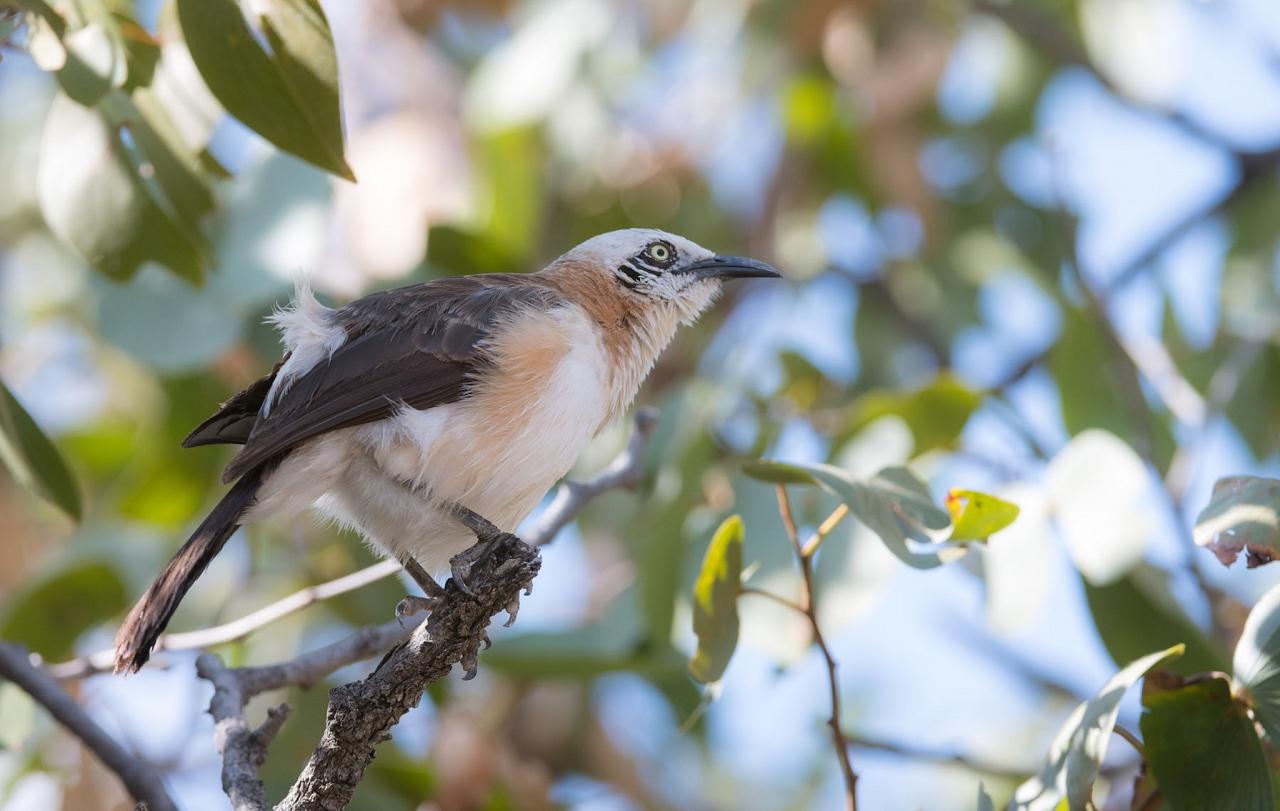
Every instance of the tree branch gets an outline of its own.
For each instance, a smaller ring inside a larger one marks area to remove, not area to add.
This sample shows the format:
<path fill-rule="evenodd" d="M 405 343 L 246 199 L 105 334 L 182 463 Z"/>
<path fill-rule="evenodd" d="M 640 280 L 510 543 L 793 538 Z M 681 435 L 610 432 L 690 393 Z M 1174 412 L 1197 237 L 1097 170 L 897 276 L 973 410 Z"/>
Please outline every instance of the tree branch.
<path fill-rule="evenodd" d="M 176 811 L 176 806 L 168 794 L 159 775 L 143 760 L 127 752 L 98 725 L 59 685 L 53 678 L 32 664 L 30 654 L 19 645 L 0 642 L 0 676 L 16 685 L 47 710 L 60 724 L 83 742 L 105 766 L 119 777 L 135 800 L 149 811 Z"/>
<path fill-rule="evenodd" d="M 800 543 L 785 486 L 779 483 L 776 488 L 780 514 L 796 555 L 802 577 L 802 594 L 797 607 L 808 621 L 815 644 L 822 655 L 827 672 L 830 698 L 831 715 L 828 721 L 833 745 L 845 784 L 845 799 L 846 811 L 857 811 L 856 791 L 858 777 L 853 768 L 849 755 L 850 742 L 844 733 L 841 720 L 842 712 L 836 661 L 825 640 L 818 621 L 815 595 L 812 552 L 817 550 L 818 543 L 812 540 L 807 544 Z M 838 509 L 822 523 L 829 531 L 843 518 L 844 514 Z M 821 539 L 821 535 L 815 534 L 814 539 Z M 761 591 L 766 596 L 774 596 Z"/>
<path fill-rule="evenodd" d="M 289 709 L 284 705 L 272 709 L 263 725 L 252 731 L 244 717 L 245 704 L 257 694 L 290 685 L 311 686 L 339 668 L 395 646 L 367 678 L 331 689 L 324 734 L 293 788 L 277 809 L 338 809 L 346 805 L 374 756 L 376 745 L 389 738 L 389 730 L 418 702 L 427 686 L 448 674 L 454 664 L 461 663 L 469 676 L 474 673 L 478 651 L 489 643 L 486 630 L 493 617 L 506 609 L 513 619 L 521 590 L 528 590 L 541 565 L 537 547 L 546 544 L 593 499 L 611 489 L 633 486 L 641 482 L 643 454 L 657 421 L 653 410 L 642 410 L 635 416 L 635 432 L 625 450 L 602 472 L 587 482 L 565 482 L 519 543 L 510 544 L 509 553 L 482 559 L 473 569 L 469 582 L 473 595 L 462 593 L 454 581 L 447 581 L 443 600 L 417 628 L 394 621 L 361 629 L 340 641 L 287 661 L 264 667 L 226 668 L 214 654 L 203 654 L 196 664 L 200 675 L 214 684 L 215 694 L 209 709 L 215 720 L 216 740 L 224 758 L 222 782 L 235 811 L 265 811 L 267 805 L 258 772 L 269 743 Z M 231 626 L 246 633 L 278 617 L 339 591 L 335 581 L 297 594 L 228 625 L 198 633 L 224 642 Z M 298 596 L 309 592 L 308 602 Z"/>

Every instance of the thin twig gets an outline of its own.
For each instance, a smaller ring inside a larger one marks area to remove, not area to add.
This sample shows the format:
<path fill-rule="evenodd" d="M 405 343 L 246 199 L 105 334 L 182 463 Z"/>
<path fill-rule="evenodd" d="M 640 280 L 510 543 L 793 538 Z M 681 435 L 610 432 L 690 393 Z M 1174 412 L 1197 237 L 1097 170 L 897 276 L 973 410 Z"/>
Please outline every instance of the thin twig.
<path fill-rule="evenodd" d="M 785 485 L 778 484 L 777 489 L 780 512 L 795 549 L 802 576 L 802 595 L 798 607 L 808 620 L 815 645 L 822 654 L 828 677 L 831 711 L 828 725 L 845 785 L 846 811 L 857 811 L 856 790 L 858 777 L 853 768 L 849 755 L 849 742 L 844 733 L 841 721 L 842 712 L 836 661 L 825 640 L 818 621 L 814 587 L 813 558 L 804 554 L 804 549 L 799 542 Z"/>
<path fill-rule="evenodd" d="M 932 749 L 858 735 L 846 734 L 846 738 L 851 746 L 885 752 L 907 758 L 953 765 L 983 774 L 1013 780 L 1020 780 L 1035 772 L 1035 767 L 1022 768 L 1005 764 L 991 763 L 962 752 L 937 749 Z"/>
<path fill-rule="evenodd" d="M 753 587 L 743 587 L 739 593 L 743 595 L 750 595 L 762 597 L 802 614 L 807 614 L 804 608 L 799 604 L 787 598 L 765 589 Z"/>
<path fill-rule="evenodd" d="M 321 584 L 304 588 L 245 616 L 220 625 L 194 631 L 167 634 L 159 638 L 155 647 L 155 652 L 166 651 L 203 650 L 213 646 L 239 640 L 280 619 L 322 601 L 353 591 L 397 573 L 401 570 L 400 564 L 393 560 L 384 560 L 353 573 Z M 115 649 L 106 649 L 75 659 L 47 666 L 46 671 L 57 679 L 74 679 L 114 670 Z"/>
<path fill-rule="evenodd" d="M 847 504 L 841 503 L 819 526 L 802 547 L 800 551 L 803 557 L 811 557 L 817 550 L 824 540 L 842 521 L 850 513 Z"/>
<path fill-rule="evenodd" d="M 134 799 L 150 811 L 176 811 L 176 806 L 167 792 L 159 775 L 146 761 L 127 752 L 98 725 L 60 686 L 53 678 L 32 664 L 30 654 L 19 645 L 0 642 L 0 676 L 16 685 L 47 710 L 60 724 L 83 742 L 107 768 L 118 776 Z"/>

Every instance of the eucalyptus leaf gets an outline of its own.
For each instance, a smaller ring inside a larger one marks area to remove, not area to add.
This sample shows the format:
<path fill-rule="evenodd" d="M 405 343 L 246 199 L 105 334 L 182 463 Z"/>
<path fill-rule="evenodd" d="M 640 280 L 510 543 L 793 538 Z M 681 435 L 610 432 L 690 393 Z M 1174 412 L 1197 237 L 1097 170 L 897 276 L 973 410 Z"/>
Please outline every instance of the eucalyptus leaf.
<path fill-rule="evenodd" d="M 1231 566 L 1243 550 L 1246 554 L 1247 567 L 1252 568 L 1269 563 L 1276 559 L 1280 541 L 1280 480 L 1249 476 L 1220 478 L 1215 484 L 1210 502 L 1197 518 L 1193 535 L 1196 543 L 1212 551 L 1224 566 Z"/>
<path fill-rule="evenodd" d="M 17 481 L 58 507 L 72 519 L 78 521 L 81 517 L 81 499 L 78 487 L 64 460 L 56 448 L 4 384 L 0 382 L 0 460 Z"/>
<path fill-rule="evenodd" d="M 689 663 L 690 674 L 698 681 L 705 683 L 718 681 L 727 667 L 737 643 L 739 631 L 737 599 L 741 590 L 742 552 L 744 529 L 740 516 L 734 515 L 724 521 L 712 537 L 693 591 L 693 627 L 698 640 L 697 650 Z"/>
<path fill-rule="evenodd" d="M 1220 808 L 1236 811 L 1271 811 L 1274 807 L 1273 789 L 1267 759 L 1245 706 L 1232 698 L 1230 684 L 1225 677 L 1211 677 L 1188 682 L 1172 674 L 1153 674 L 1146 679 L 1142 697 L 1144 712 L 1140 722 L 1146 761 L 1169 809 L 1197 809 Z"/>
<path fill-rule="evenodd" d="M 1022 784 L 1016 791 L 1011 808 L 1020 811 L 1052 811 L 1065 799 L 1070 809 L 1084 809 L 1091 798 L 1092 788 L 1107 750 L 1125 692 L 1150 670 L 1183 653 L 1185 646 L 1177 645 L 1168 649 L 1143 656 L 1123 668 L 1111 678 L 1093 698 L 1079 705 L 1069 716 L 1052 743 L 1045 763 L 1038 774 Z"/>
<path fill-rule="evenodd" d="M 1245 691 L 1268 738 L 1274 742 L 1280 742 L 1280 586 L 1275 586 L 1267 592 L 1251 611 L 1247 619 L 1233 656 L 1233 681 Z"/>
<path fill-rule="evenodd" d="M 211 92 L 229 113 L 276 146 L 342 178 L 354 181 L 354 175 L 345 161 L 336 55 L 328 22 L 317 0 L 266 0 L 256 6 L 265 10 L 257 21 L 272 51 L 263 50 L 235 0 L 177 0 L 178 17 L 190 54 Z"/>
<path fill-rule="evenodd" d="M 101 273 L 117 280 L 130 278 L 144 262 L 156 261 L 189 280 L 199 280 L 207 257 L 198 232 L 190 224 L 181 224 L 156 204 L 138 173 L 146 161 L 135 166 L 118 127 L 109 127 L 103 115 L 60 95 L 54 99 L 46 120 L 38 163 L 37 182 L 40 209 L 51 230 L 83 255 Z"/>
<path fill-rule="evenodd" d="M 936 551 L 914 551 L 908 541 L 929 541 L 928 533 L 947 529 L 951 524 L 950 515 L 934 503 L 928 489 L 905 467 L 887 467 L 865 482 L 855 478 L 847 471 L 827 464 L 796 464 L 760 460 L 743 465 L 743 473 L 760 480 L 783 484 L 814 484 L 837 496 L 849 507 L 850 512 L 875 533 L 895 556 L 914 568 L 927 569 L 936 567 L 962 554 L 962 550 L 952 546 L 938 545 Z"/>

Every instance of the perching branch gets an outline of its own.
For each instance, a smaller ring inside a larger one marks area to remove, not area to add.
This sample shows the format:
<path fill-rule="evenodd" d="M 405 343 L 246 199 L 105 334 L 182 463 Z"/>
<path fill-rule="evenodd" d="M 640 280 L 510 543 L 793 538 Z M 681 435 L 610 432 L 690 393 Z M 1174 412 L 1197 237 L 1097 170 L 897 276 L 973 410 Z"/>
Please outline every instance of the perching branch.
<path fill-rule="evenodd" d="M 541 563 L 537 547 L 547 543 L 593 499 L 608 490 L 636 485 L 641 481 L 643 452 L 656 424 L 656 413 L 644 409 L 636 415 L 636 430 L 627 448 L 601 473 L 585 483 L 566 482 L 520 543 L 511 543 L 507 554 L 484 559 L 473 568 L 469 581 L 473 596 L 465 595 L 450 579 L 442 603 L 416 628 L 395 621 L 362 629 L 340 641 L 285 662 L 259 667 L 227 668 L 212 653 L 200 656 L 197 672 L 216 686 L 210 710 L 215 719 L 217 744 L 224 757 L 222 783 L 236 811 L 262 811 L 268 807 L 258 772 L 268 744 L 283 720 L 288 706 L 273 708 L 264 724 L 254 731 L 243 717 L 247 702 L 260 693 L 292 685 L 311 686 L 341 667 L 394 647 L 369 677 L 331 690 L 324 734 L 293 788 L 277 809 L 335 809 L 345 807 L 375 754 L 375 748 L 408 710 L 417 705 L 427 686 L 443 677 L 459 662 L 472 675 L 478 650 L 489 643 L 486 630 L 493 617 L 506 609 L 514 616 L 520 592 L 529 589 Z M 253 618 L 287 613 L 276 606 L 295 605 L 302 600 L 295 595 L 232 624 L 243 630 Z M 222 639 L 213 628 L 199 634 Z"/>
<path fill-rule="evenodd" d="M 106 767 L 118 776 L 135 800 L 150 811 L 176 811 L 176 807 L 166 790 L 158 774 L 143 760 L 127 752 L 98 725 L 58 684 L 53 678 L 31 663 L 29 653 L 19 645 L 0 642 L 0 676 L 16 685 L 42 706 L 65 728 L 82 741 Z"/>

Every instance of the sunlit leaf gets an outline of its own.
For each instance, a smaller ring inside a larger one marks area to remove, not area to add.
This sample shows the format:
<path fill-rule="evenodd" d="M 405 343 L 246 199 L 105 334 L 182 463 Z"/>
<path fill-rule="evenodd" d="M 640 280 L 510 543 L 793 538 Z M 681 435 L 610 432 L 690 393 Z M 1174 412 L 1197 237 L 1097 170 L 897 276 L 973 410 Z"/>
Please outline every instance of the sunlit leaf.
<path fill-rule="evenodd" d="M 1246 566 L 1253 568 L 1274 561 L 1280 544 L 1280 480 L 1249 476 L 1220 478 L 1215 484 L 1211 501 L 1197 518 L 1194 533 L 1195 542 L 1213 552 L 1224 566 L 1230 566 L 1243 550 L 1246 554 Z"/>
<path fill-rule="evenodd" d="M 199 280 L 204 262 L 203 247 L 197 232 L 189 225 L 181 224 L 159 208 L 148 193 L 118 129 L 112 129 L 98 112 L 84 108 L 62 95 L 53 102 L 45 124 L 38 167 L 38 192 L 41 211 L 52 232 L 79 251 L 99 272 L 116 279 L 127 279 L 145 261 L 156 261 L 188 279 Z"/>
<path fill-rule="evenodd" d="M 736 647 L 739 630 L 737 599 L 741 588 L 742 554 L 744 531 L 741 519 L 735 515 L 725 520 L 714 534 L 703 561 L 693 594 L 693 627 L 698 640 L 697 650 L 689 663 L 689 671 L 695 679 L 704 683 L 717 681 L 723 674 Z"/>
<path fill-rule="evenodd" d="M 336 56 L 329 24 L 317 0 L 268 0 L 254 7 L 266 10 L 256 21 L 272 51 L 263 50 L 235 0 L 178 0 L 177 7 L 183 33 L 192 57 L 209 88 L 225 110 L 278 147 L 342 178 L 355 180 L 345 160 Z"/>
<path fill-rule="evenodd" d="M 1176 672 L 1189 675 L 1206 671 L 1226 671 L 1229 666 L 1228 657 L 1187 617 L 1169 591 L 1167 574 L 1144 563 L 1120 580 L 1099 587 L 1082 579 L 1089 608 L 1099 635 L 1116 665 L 1135 659 L 1150 649 L 1185 643 L 1186 653 L 1168 666 Z"/>
<path fill-rule="evenodd" d="M 875 533 L 895 556 L 912 567 L 924 569 L 933 568 L 961 554 L 962 550 L 954 546 L 938 546 L 937 551 L 917 551 L 908 541 L 929 542 L 928 533 L 947 529 L 952 524 L 948 513 L 934 503 L 928 489 L 907 468 L 887 467 L 865 482 L 857 479 L 845 470 L 827 464 L 796 464 L 761 460 L 747 463 L 743 467 L 745 474 L 764 481 L 787 484 L 814 484 L 839 497 L 849 508 L 850 512 Z"/>
<path fill-rule="evenodd" d="M 1267 760 L 1245 706 L 1233 699 L 1227 678 L 1213 677 L 1187 682 L 1175 675 L 1154 673 L 1147 677 L 1142 694 L 1144 711 L 1140 723 L 1144 744 L 1146 761 L 1166 803 L 1173 809 L 1229 808 L 1235 811 L 1271 811 L 1274 807 L 1273 792 Z"/>
<path fill-rule="evenodd" d="M 123 87 L 128 75 L 127 53 L 116 19 L 102 3 L 89 3 L 77 8 L 77 14 L 88 12 L 74 25 L 47 6 L 31 19 L 28 47 L 32 58 L 41 69 L 53 74 L 62 90 L 68 97 L 85 106 L 93 106 L 115 87 Z"/>
<path fill-rule="evenodd" d="M 1233 679 L 1246 693 L 1270 741 L 1280 741 L 1280 586 L 1274 586 L 1251 610 L 1233 655 Z"/>
<path fill-rule="evenodd" d="M 1129 664 L 1112 677 L 1093 698 L 1079 705 L 1068 718 L 1053 741 L 1045 763 L 1038 774 L 1021 785 L 1016 791 L 1011 808 L 1029 811 L 1050 811 L 1065 799 L 1071 809 L 1083 809 L 1090 800 L 1094 783 L 1107 750 L 1125 692 L 1149 671 L 1183 652 L 1183 646 L 1178 645 L 1165 650 L 1147 655 Z"/>
<path fill-rule="evenodd" d="M 0 638 L 22 644 L 50 660 L 64 658 L 71 654 L 76 639 L 87 630 L 106 620 L 126 607 L 125 588 L 118 573 L 108 564 L 89 561 L 61 571 L 33 585 L 14 599 L 0 624 Z"/>
<path fill-rule="evenodd" d="M 78 487 L 64 460 L 56 448 L 4 384 L 0 382 L 0 460 L 17 481 L 57 506 L 71 518 L 78 521 L 81 516 L 81 501 Z"/>
<path fill-rule="evenodd" d="M 986 541 L 990 536 L 1012 524 L 1019 514 L 1018 506 L 991 495 L 971 490 L 952 489 L 944 502 L 953 522 L 951 541 Z"/>

